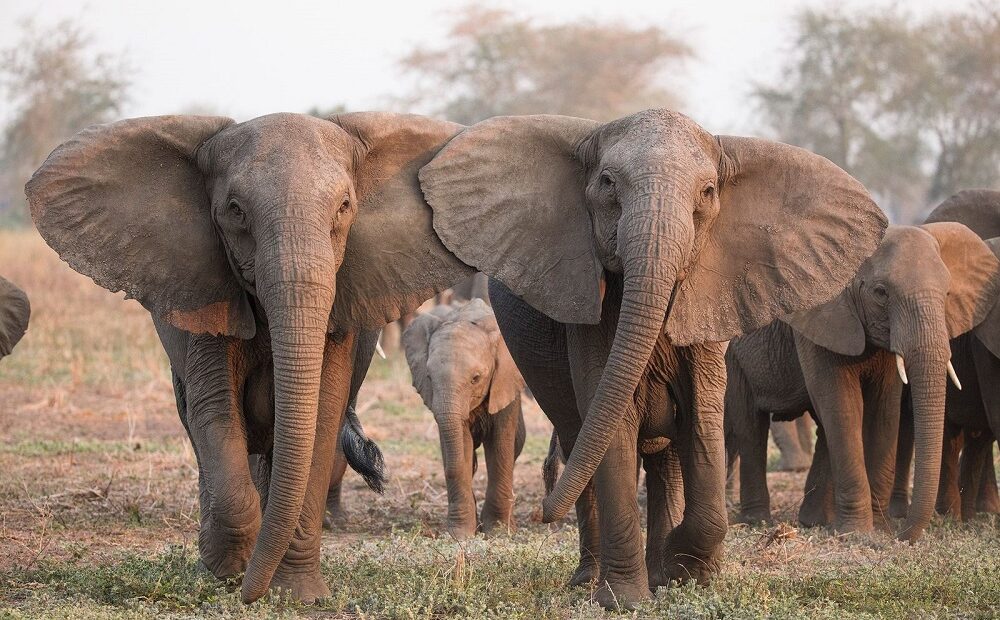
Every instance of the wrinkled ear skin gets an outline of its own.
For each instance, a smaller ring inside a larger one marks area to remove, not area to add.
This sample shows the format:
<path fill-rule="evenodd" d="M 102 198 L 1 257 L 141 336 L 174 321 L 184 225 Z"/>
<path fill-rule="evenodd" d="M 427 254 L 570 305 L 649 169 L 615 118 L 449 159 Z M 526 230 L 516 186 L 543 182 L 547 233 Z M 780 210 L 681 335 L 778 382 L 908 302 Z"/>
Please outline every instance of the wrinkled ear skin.
<path fill-rule="evenodd" d="M 525 382 L 514 362 L 498 328 L 493 339 L 495 351 L 494 367 L 489 390 L 488 409 L 489 414 L 495 414 L 511 404 L 521 393 L 525 386 Z"/>
<path fill-rule="evenodd" d="M 1000 357 L 1000 301 L 997 301 L 987 313 L 984 319 L 972 330 L 975 335 L 994 356 Z M 985 240 L 985 242 L 988 248 L 993 252 L 994 256 L 1000 259 L 1000 237 Z"/>
<path fill-rule="evenodd" d="M 575 148 L 598 128 L 598 122 L 562 116 L 537 115 L 513 117 L 496 117 L 474 125 L 456 136 L 420 173 L 421 187 L 434 212 L 434 229 L 447 247 L 461 260 L 505 284 L 516 295 L 551 318 L 566 323 L 597 323 L 600 318 L 603 269 L 595 254 L 592 227 L 586 206 L 583 164 L 575 157 Z"/>
<path fill-rule="evenodd" d="M 965 225 L 978 235 L 982 239 L 988 239 L 1000 236 L 1000 191 L 987 189 L 974 189 L 961 191 L 950 197 L 937 206 L 926 218 L 925 223 L 946 222 L 957 222 Z"/>
<path fill-rule="evenodd" d="M 946 303 L 946 320 L 950 338 L 955 338 L 980 324 L 995 305 L 1000 294 L 1000 261 L 978 235 L 963 224 L 951 222 L 925 224 L 919 227 L 931 234 L 937 242 L 942 261 L 948 269 L 951 276 Z"/>
<path fill-rule="evenodd" d="M 379 328 L 414 310 L 427 299 L 475 272 L 456 257 L 440 242 L 432 227 L 430 208 L 424 200 L 416 174 L 463 127 L 457 124 L 409 114 L 361 112 L 337 115 L 329 118 L 357 140 L 358 150 L 354 182 L 359 205 L 357 216 L 349 234 L 343 263 L 337 275 L 337 292 L 331 319 L 331 329 Z"/>
<path fill-rule="evenodd" d="M 112 292 L 123 290 L 128 297 L 137 299 L 153 315 L 184 331 L 251 338 L 256 328 L 250 304 L 232 271 L 212 222 L 205 180 L 194 158 L 199 146 L 234 122 L 227 117 L 167 116 L 132 119 L 89 127 L 55 149 L 27 183 L 26 190 L 34 222 L 43 239 L 72 267 Z"/>
<path fill-rule="evenodd" d="M 847 288 L 833 299 L 824 304 L 783 317 L 782 321 L 788 324 L 796 331 L 817 345 L 841 355 L 856 356 L 863 353 L 866 345 L 866 336 L 863 324 L 858 316 L 852 301 L 850 288 Z"/>
<path fill-rule="evenodd" d="M 754 138 L 722 136 L 717 139 L 720 150 L 720 211 L 685 280 L 678 287 L 667 324 L 668 335 L 676 345 L 723 341 L 760 327 L 779 317 L 827 302 L 846 287 L 862 262 L 876 250 L 887 225 L 887 219 L 860 183 L 831 162 L 811 152 L 785 144 Z"/>
<path fill-rule="evenodd" d="M 436 329 L 441 325 L 442 321 L 439 317 L 429 313 L 420 315 L 413 320 L 407 328 L 402 337 L 405 356 L 411 371 L 413 385 L 417 390 L 427 408 L 431 410 L 433 401 L 433 391 L 427 365 L 430 338 Z"/>
<path fill-rule="evenodd" d="M 27 330 L 30 313 L 30 306 L 27 296 L 22 290 L 6 279 L 0 276 L 0 359 L 10 354 Z"/>

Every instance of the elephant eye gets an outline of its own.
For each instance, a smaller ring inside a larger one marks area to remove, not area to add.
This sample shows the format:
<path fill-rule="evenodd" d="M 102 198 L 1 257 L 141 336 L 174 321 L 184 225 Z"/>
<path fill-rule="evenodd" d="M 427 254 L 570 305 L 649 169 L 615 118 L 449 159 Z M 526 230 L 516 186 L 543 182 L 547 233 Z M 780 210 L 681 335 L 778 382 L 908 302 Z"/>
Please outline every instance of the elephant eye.
<path fill-rule="evenodd" d="M 471 383 L 475 385 L 476 383 L 477 385 L 481 378 L 481 373 L 477 373 L 475 374 L 474 374 L 471 380 Z"/>
<path fill-rule="evenodd" d="M 879 298 L 885 300 L 888 296 L 888 292 L 884 284 L 879 283 L 874 285 L 872 289 L 875 296 Z"/>
<path fill-rule="evenodd" d="M 706 199 L 710 199 L 714 196 L 715 192 L 715 185 L 711 184 L 706 185 L 702 191 L 702 196 Z"/>
<path fill-rule="evenodd" d="M 230 199 L 227 206 L 229 212 L 233 217 L 237 219 L 242 223 L 246 221 L 246 216 L 244 211 L 239 203 L 236 199 Z"/>
<path fill-rule="evenodd" d="M 350 199 L 345 197 L 342 202 L 339 208 L 338 212 L 341 214 L 345 213 L 350 210 Z"/>
<path fill-rule="evenodd" d="M 603 189 L 611 189 L 615 187 L 615 182 L 613 178 L 609 172 L 606 171 L 601 173 L 600 179 L 600 183 Z"/>

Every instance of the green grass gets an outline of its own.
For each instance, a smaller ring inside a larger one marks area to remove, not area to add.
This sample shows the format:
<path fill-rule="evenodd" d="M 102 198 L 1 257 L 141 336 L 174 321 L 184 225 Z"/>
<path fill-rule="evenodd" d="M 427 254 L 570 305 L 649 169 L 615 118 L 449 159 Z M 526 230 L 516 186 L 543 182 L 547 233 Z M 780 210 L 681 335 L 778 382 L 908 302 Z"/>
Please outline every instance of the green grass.
<path fill-rule="evenodd" d="M 147 440 L 130 442 L 118 440 L 75 439 L 68 440 L 48 439 L 26 439 L 0 445 L 0 454 L 11 454 L 24 457 L 37 457 L 60 456 L 70 454 L 105 454 L 118 455 L 132 453 L 178 453 L 183 451 L 182 445 L 178 442 L 169 442 Z"/>

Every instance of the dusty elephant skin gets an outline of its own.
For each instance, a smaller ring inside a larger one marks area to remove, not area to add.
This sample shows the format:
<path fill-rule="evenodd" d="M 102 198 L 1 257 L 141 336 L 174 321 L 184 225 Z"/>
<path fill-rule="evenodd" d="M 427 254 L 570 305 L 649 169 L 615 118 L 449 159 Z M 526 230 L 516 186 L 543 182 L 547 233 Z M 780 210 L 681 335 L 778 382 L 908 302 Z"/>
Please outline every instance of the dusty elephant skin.
<path fill-rule="evenodd" d="M 969 332 L 951 340 L 951 359 L 962 385 L 961 391 L 952 385 L 947 386 L 945 430 L 937 506 L 938 513 L 954 515 L 963 520 L 971 518 L 977 511 L 1000 512 L 1000 505 L 992 456 L 992 445 L 1000 433 L 1000 385 L 997 381 L 1000 371 L 1000 307 L 996 303 L 983 320 Z M 1000 190 L 965 190 L 945 200 L 928 215 L 926 222 L 955 222 L 965 225 L 986 242 L 995 255 L 1000 256 Z M 913 439 L 909 426 L 904 424 L 901 428 L 895 487 L 893 491 L 893 511 L 898 514 L 905 514 Z M 909 422 L 905 416 L 910 413 L 904 409 L 904 421 Z"/>
<path fill-rule="evenodd" d="M 890 227 L 877 251 L 862 265 L 852 283 L 834 300 L 732 341 L 727 354 L 730 374 L 726 400 L 730 447 L 741 454 L 741 520 L 749 522 L 771 518 L 764 472 L 768 413 L 790 417 L 813 410 L 821 426 L 799 517 L 804 525 L 832 524 L 837 531 L 869 531 L 877 524 L 889 529 L 888 504 L 892 488 L 903 382 L 908 382 L 913 413 L 918 466 L 913 505 L 898 537 L 907 540 L 919 539 L 933 514 L 941 452 L 945 389 L 950 355 L 948 341 L 980 324 L 998 297 L 997 275 L 1000 264 L 986 245 L 966 227 L 949 223 Z"/>
<path fill-rule="evenodd" d="M 760 139 L 711 135 L 682 114 L 651 109 L 607 124 L 559 116 L 497 117 L 459 133 L 420 173 L 421 186 L 434 212 L 434 229 L 456 256 L 491 277 L 490 294 L 507 345 L 538 402 L 554 424 L 569 462 L 542 510 L 547 523 L 561 518 L 576 502 L 581 524 L 581 573 L 592 571 L 594 555 L 600 557 L 598 599 L 605 607 L 630 606 L 650 595 L 649 588 L 674 579 L 707 580 L 714 571 L 727 527 L 722 407 L 726 370 L 720 343 L 787 313 L 827 301 L 845 285 L 864 258 L 874 251 L 887 223 L 885 217 L 858 182 L 825 159 L 798 148 Z M 639 437 L 670 437 L 680 457 L 685 499 L 684 520 L 664 537 L 657 581 L 650 582 L 639 530 L 635 477 Z M 676 394 L 676 411 L 667 403 Z"/>
<path fill-rule="evenodd" d="M 284 589 L 306 602 L 330 594 L 318 571 L 321 522 L 340 420 L 349 401 L 359 333 L 385 324 L 471 272 L 441 245 L 432 230 L 415 174 L 460 127 L 418 116 L 359 112 L 321 119 L 295 114 L 276 114 L 240 123 L 221 117 L 175 116 L 141 118 L 87 128 L 56 149 L 25 186 L 33 218 L 41 235 L 71 266 L 112 291 L 123 290 L 152 313 L 179 381 L 178 392 L 197 456 L 209 516 L 201 526 L 210 529 L 202 555 L 211 570 L 221 577 L 246 567 L 241 596 L 248 602 L 258 599 L 272 586 Z M 266 469 L 251 476 L 247 452 L 264 453 Z M 249 414 L 270 411 L 273 397 L 273 415 L 243 423 Z"/>
<path fill-rule="evenodd" d="M 0 276 L 0 359 L 10 354 L 27 331 L 30 314 L 30 303 L 24 291 L 6 279 Z"/>
<path fill-rule="evenodd" d="M 481 444 L 484 448 L 487 471 L 487 491 L 479 524 L 486 533 L 496 528 L 513 529 L 513 466 L 524 445 L 525 431 L 521 407 L 521 392 L 525 384 L 503 341 L 492 310 L 481 300 L 477 299 L 464 305 L 440 306 L 414 320 L 403 335 L 403 345 L 415 387 L 438 424 L 448 497 L 448 532 L 458 540 L 472 537 L 477 530 L 476 502 L 472 487 L 472 479 L 476 466 L 476 451 Z"/>

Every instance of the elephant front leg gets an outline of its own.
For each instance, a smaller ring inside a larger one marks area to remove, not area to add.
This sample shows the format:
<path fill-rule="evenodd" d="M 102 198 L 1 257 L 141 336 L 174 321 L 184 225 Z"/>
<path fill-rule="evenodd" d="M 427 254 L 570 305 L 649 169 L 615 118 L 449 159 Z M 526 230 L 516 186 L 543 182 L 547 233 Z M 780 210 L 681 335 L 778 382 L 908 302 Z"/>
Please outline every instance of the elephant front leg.
<path fill-rule="evenodd" d="M 488 533 L 498 528 L 512 533 L 516 526 L 513 516 L 514 495 L 513 484 L 514 463 L 523 446 L 525 435 L 520 395 L 505 408 L 494 415 L 493 423 L 488 436 L 483 441 L 487 471 L 487 486 L 481 519 L 483 531 Z"/>
<path fill-rule="evenodd" d="M 818 427 L 813 460 L 806 479 L 803 501 L 800 506 L 798 517 L 799 523 L 806 527 L 828 526 L 833 520 L 833 484 L 831 479 L 830 462 L 824 428 L 820 424 Z"/>
<path fill-rule="evenodd" d="M 884 531 L 893 533 L 894 529 L 890 519 L 889 504 L 895 477 L 896 453 L 899 431 L 900 406 L 902 386 L 890 369 L 883 377 L 876 377 L 863 387 L 864 409 L 863 434 L 865 462 L 871 494 L 871 501 L 874 524 Z"/>
<path fill-rule="evenodd" d="M 961 426 L 946 421 L 943 435 L 941 465 L 940 469 L 938 494 L 936 500 L 936 510 L 939 514 L 960 519 L 962 518 L 961 510 L 962 506 L 960 487 L 960 455 L 962 451 L 965 437 Z"/>
<path fill-rule="evenodd" d="M 650 588 L 655 591 L 657 586 L 668 582 L 663 573 L 663 558 L 668 535 L 681 521 L 684 509 L 683 482 L 680 460 L 676 448 L 671 444 L 657 452 L 643 456 L 643 465 L 646 473 L 647 503 L 647 521 L 646 564 Z"/>
<path fill-rule="evenodd" d="M 726 372 L 723 347 L 719 342 L 682 349 L 689 371 L 690 384 L 682 387 L 687 396 L 679 400 L 677 440 L 683 478 L 685 507 L 681 523 L 669 533 L 664 547 L 663 574 L 667 581 L 694 581 L 704 584 L 718 571 L 722 546 L 728 527 L 725 499 L 726 471 L 723 419 Z"/>
<path fill-rule="evenodd" d="M 905 518 L 908 511 L 910 497 L 909 493 L 913 452 L 914 435 L 913 418 L 908 388 L 904 388 L 901 398 L 900 416 L 893 487 L 889 505 L 889 515 L 894 518 Z"/>
<path fill-rule="evenodd" d="M 346 518 L 342 503 L 342 483 L 346 470 L 347 462 L 339 441 L 335 445 L 335 451 L 330 481 L 327 494 L 325 514 L 323 520 L 323 525 L 325 529 L 331 530 L 344 523 Z"/>
<path fill-rule="evenodd" d="M 290 592 L 295 600 L 308 604 L 329 596 L 331 592 L 320 572 L 320 558 L 323 517 L 325 513 L 336 443 L 343 415 L 348 403 L 352 366 L 353 335 L 349 335 L 340 343 L 328 337 L 324 354 L 314 452 L 302 458 L 312 458 L 306 495 L 298 525 L 289 546 L 276 571 L 271 583 L 271 588 Z"/>
<path fill-rule="evenodd" d="M 961 496 L 961 520 L 966 521 L 971 520 L 975 515 L 985 476 L 985 468 L 993 468 L 992 457 L 992 451 L 993 435 L 987 431 L 979 429 L 966 429 L 964 433 L 965 437 L 965 442 L 960 461 L 959 485 Z"/>

